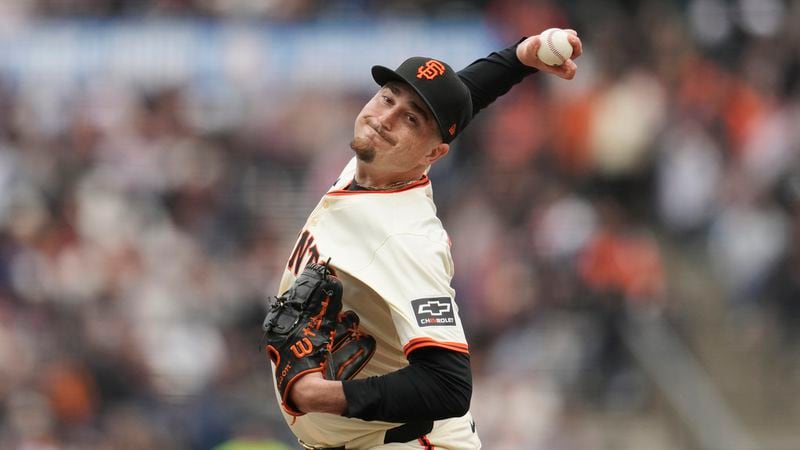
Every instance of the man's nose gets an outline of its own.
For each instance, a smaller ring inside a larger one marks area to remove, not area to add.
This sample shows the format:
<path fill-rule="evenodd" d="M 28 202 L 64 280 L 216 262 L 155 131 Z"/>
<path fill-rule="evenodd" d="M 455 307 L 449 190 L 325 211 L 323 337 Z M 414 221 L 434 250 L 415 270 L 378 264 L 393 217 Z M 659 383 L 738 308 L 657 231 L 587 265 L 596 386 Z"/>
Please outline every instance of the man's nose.
<path fill-rule="evenodd" d="M 394 109 L 389 110 L 385 111 L 377 117 L 380 125 L 383 129 L 387 130 L 391 130 L 392 124 L 395 119 L 396 113 Z"/>

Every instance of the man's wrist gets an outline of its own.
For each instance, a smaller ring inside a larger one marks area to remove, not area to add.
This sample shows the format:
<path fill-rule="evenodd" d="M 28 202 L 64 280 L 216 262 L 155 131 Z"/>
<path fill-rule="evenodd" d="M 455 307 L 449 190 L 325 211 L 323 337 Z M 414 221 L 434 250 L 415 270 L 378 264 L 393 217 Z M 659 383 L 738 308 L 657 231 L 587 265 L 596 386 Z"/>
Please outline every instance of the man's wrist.
<path fill-rule="evenodd" d="M 515 55 L 520 64 L 525 65 L 522 61 L 524 58 L 525 51 L 527 50 L 527 46 L 531 44 L 531 40 L 527 37 L 523 37 L 517 44 L 515 48 Z"/>

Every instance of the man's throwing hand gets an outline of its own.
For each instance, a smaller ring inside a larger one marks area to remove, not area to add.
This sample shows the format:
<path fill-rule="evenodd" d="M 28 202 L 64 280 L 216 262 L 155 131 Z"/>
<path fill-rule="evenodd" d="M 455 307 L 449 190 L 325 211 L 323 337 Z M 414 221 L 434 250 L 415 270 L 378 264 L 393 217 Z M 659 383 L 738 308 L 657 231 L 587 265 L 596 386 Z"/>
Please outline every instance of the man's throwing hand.
<path fill-rule="evenodd" d="M 574 61 L 582 54 L 582 43 L 575 30 L 569 29 L 564 29 L 568 34 L 568 40 L 573 48 L 572 56 L 559 66 L 553 66 L 546 64 L 538 58 L 537 54 L 539 49 L 542 44 L 542 34 L 529 37 L 523 41 L 517 46 L 516 53 L 519 60 L 527 66 L 535 68 L 543 72 L 554 74 L 564 79 L 571 80 L 576 74 L 577 70 L 577 66 Z"/>

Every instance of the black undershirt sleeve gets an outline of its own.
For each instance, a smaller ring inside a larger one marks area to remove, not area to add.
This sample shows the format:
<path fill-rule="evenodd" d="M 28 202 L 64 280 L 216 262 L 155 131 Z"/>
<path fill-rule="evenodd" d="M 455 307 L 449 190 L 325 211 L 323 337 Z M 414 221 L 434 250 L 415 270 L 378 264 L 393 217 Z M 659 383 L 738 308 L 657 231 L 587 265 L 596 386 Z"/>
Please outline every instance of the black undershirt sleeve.
<path fill-rule="evenodd" d="M 469 410 L 472 388 L 472 380 L 468 354 L 462 353 L 437 347 L 424 347 L 411 352 L 408 357 L 409 365 L 389 374 L 362 379 L 343 381 L 343 388 L 347 403 L 347 409 L 343 415 L 369 421 L 376 420 L 398 423 L 435 420 L 462 416 Z"/>
<path fill-rule="evenodd" d="M 457 73 L 469 89 L 471 94 L 473 106 L 473 116 L 510 90 L 514 85 L 519 83 L 527 76 L 538 71 L 520 62 L 516 55 L 516 46 L 526 38 L 522 38 L 515 44 L 505 49 L 492 53 L 488 56 L 475 61 Z"/>

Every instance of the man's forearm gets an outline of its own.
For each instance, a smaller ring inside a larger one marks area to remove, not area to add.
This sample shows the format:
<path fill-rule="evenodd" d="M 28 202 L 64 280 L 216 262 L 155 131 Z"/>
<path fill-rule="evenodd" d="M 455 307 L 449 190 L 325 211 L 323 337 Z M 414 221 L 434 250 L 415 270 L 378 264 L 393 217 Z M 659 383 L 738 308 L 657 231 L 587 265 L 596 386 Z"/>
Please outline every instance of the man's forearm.
<path fill-rule="evenodd" d="M 500 51 L 494 52 L 486 57 L 477 60 L 458 72 L 459 76 L 469 89 L 471 94 L 473 105 L 473 115 L 477 113 L 506 93 L 516 84 L 520 82 L 528 75 L 536 72 L 536 69 L 525 65 L 518 59 L 516 50 L 518 44 L 524 41 L 523 38 L 520 42 Z"/>
<path fill-rule="evenodd" d="M 569 41 L 573 48 L 572 58 L 557 66 L 549 66 L 538 59 L 538 50 L 541 45 L 541 39 L 538 35 L 520 39 L 517 43 L 507 48 L 492 53 L 486 57 L 478 59 L 465 68 L 459 71 L 458 75 L 470 91 L 473 105 L 473 115 L 475 115 L 520 82 L 528 75 L 541 70 L 568 80 L 575 76 L 577 68 L 573 60 L 579 57 L 582 53 L 582 44 L 574 30 L 566 30 Z"/>

